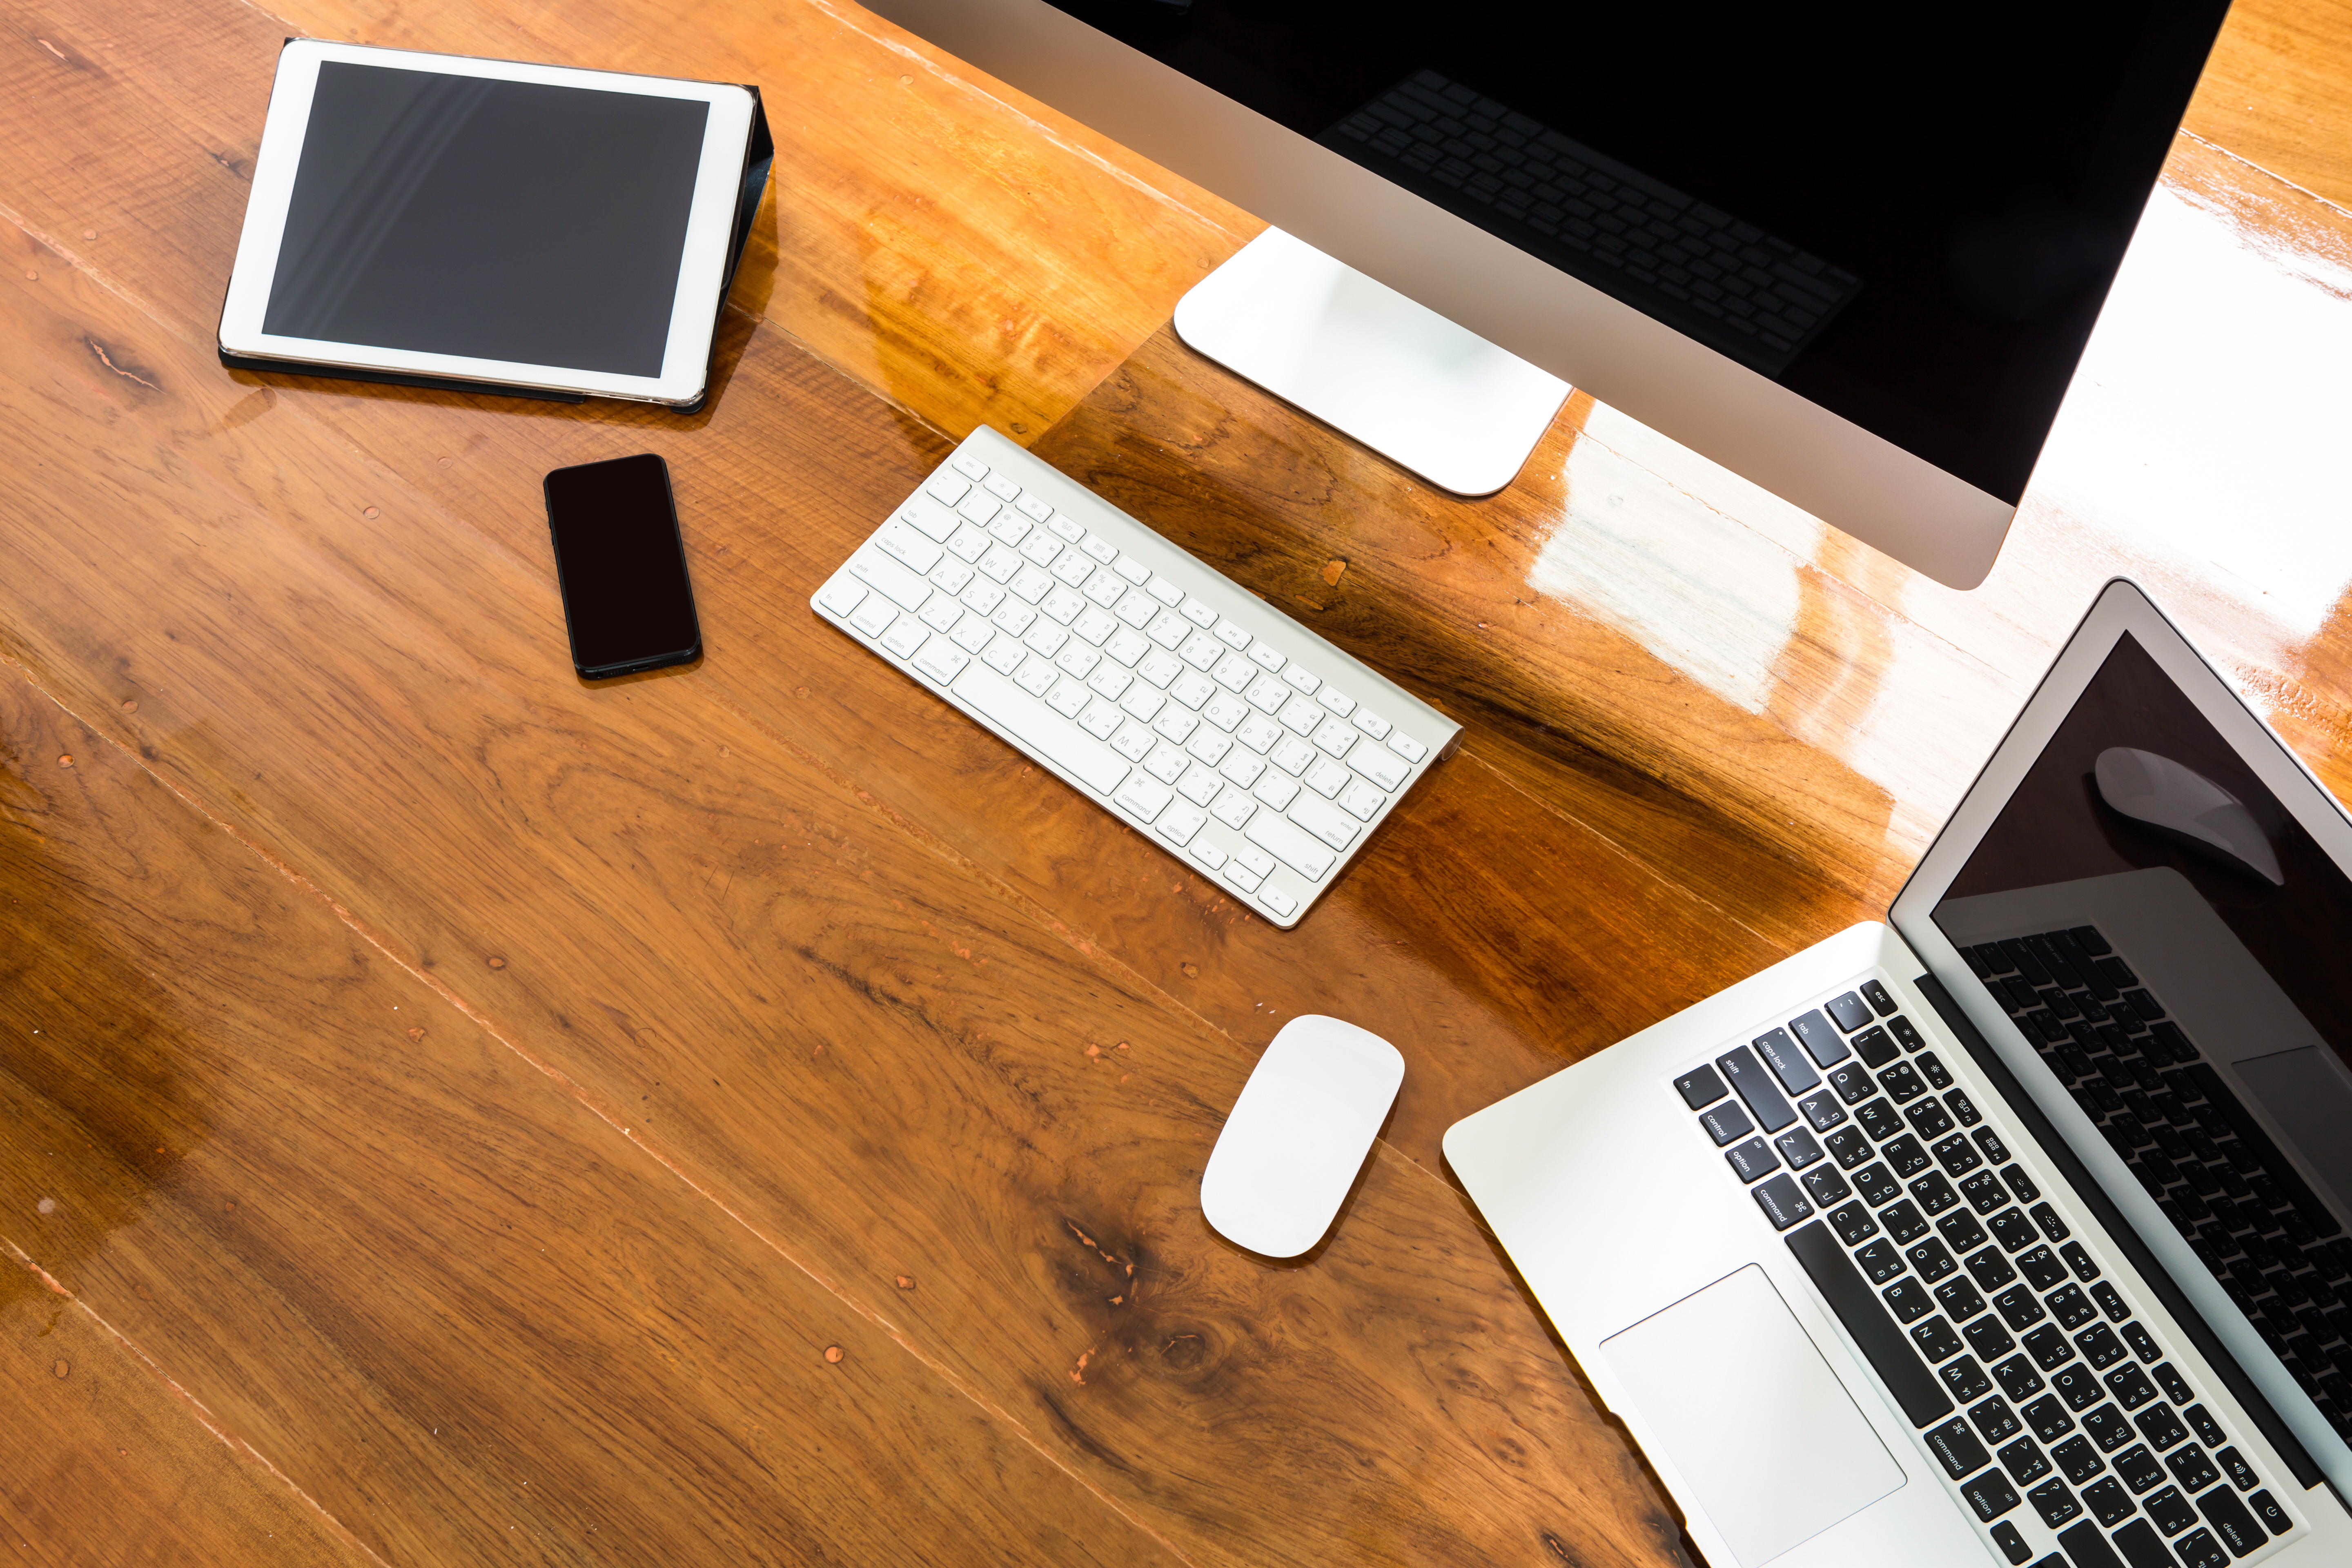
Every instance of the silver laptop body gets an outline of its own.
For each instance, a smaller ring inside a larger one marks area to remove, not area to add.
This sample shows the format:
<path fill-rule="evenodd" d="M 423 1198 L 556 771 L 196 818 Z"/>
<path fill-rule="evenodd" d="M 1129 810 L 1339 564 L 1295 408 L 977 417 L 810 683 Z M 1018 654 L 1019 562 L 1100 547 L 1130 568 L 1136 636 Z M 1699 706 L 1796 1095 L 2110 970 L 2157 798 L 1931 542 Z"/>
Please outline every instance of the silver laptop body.
<path fill-rule="evenodd" d="M 2132 583 L 2109 583 L 1892 907 L 1887 924 L 1860 924 L 1453 1126 L 1445 1156 L 1600 1394 L 1642 1445 L 1712 1568 L 2013 1563 L 2019 1568 L 2220 1568 L 2239 1562 L 2340 1568 L 2352 1557 L 2352 820 Z"/>

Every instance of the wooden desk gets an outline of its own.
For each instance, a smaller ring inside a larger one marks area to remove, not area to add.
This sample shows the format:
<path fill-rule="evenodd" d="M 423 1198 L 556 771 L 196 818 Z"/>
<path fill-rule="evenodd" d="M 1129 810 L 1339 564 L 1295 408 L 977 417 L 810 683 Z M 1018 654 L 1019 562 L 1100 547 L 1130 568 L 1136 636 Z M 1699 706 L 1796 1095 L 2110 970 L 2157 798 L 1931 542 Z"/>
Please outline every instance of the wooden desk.
<path fill-rule="evenodd" d="M 2344 794 L 2352 782 L 2347 384 L 2346 12 L 2242 3 L 2036 489 L 1990 584 L 1963 596 L 1922 581 L 1579 396 L 1512 492 L 1483 504 L 1439 499 L 1186 353 L 1163 330 L 1172 301 L 1255 224 L 844 4 L 510 5 L 184 0 L 148 14 L 55 0 L 10 9 L 0 57 L 0 1546 L 26 1563 L 1662 1563 L 1680 1550 L 1673 1513 L 1537 1318 L 1438 1161 L 1442 1129 L 1470 1110 L 1882 906 L 2103 577 L 2139 572 Z M 278 38 L 290 32 L 761 82 L 781 153 L 703 416 L 546 406 L 224 374 L 210 343 Z M 986 419 L 1464 720 L 1468 739 L 1296 933 L 1277 933 L 814 621 L 805 595 L 953 439 Z M 1197 1175 L 1222 1114 L 1279 1022 L 1308 1009 L 1362 1019 L 1410 1060 L 1397 1116 L 1331 1242 L 1288 1268 L 1242 1257 L 1201 1223 Z M 536 481 L 551 466 L 651 448 L 673 464 L 709 642 L 700 667 L 592 689 L 570 678 Z"/>

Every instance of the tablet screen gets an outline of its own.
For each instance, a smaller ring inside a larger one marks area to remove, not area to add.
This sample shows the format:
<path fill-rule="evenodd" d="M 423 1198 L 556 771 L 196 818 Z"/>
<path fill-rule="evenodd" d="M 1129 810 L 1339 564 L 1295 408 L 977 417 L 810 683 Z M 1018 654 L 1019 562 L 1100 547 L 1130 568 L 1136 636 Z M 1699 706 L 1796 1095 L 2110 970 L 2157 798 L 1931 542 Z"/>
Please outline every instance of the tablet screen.
<path fill-rule="evenodd" d="M 709 107 L 700 100 L 415 71 L 329 60 L 321 63 L 263 324 L 268 334 L 649 377 L 661 374 Z"/>

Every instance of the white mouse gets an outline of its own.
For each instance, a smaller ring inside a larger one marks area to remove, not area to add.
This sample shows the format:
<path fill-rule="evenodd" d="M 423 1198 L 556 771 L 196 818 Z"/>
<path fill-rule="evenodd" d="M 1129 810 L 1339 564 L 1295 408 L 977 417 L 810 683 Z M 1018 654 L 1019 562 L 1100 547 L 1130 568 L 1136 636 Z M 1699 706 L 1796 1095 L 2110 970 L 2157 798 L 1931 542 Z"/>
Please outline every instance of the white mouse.
<path fill-rule="evenodd" d="M 1231 1112 L 1206 1164 L 1202 1183 L 1202 1213 L 1214 1230 L 1244 1248 L 1272 1258 L 1294 1258 L 1312 1248 L 1328 1230 L 1395 1099 L 1404 1072 L 1403 1058 L 1390 1043 L 1356 1026 L 1328 1016 L 1304 1015 L 1286 1022 L 1264 1052 Z"/>
<path fill-rule="evenodd" d="M 2251 814 L 2238 798 L 2208 778 L 2170 759 L 2143 750 L 2117 747 L 2103 750 L 2095 765 L 2095 778 L 2101 797 L 2115 810 L 2261 877 L 2275 886 L 2284 885 L 2274 850 Z"/>

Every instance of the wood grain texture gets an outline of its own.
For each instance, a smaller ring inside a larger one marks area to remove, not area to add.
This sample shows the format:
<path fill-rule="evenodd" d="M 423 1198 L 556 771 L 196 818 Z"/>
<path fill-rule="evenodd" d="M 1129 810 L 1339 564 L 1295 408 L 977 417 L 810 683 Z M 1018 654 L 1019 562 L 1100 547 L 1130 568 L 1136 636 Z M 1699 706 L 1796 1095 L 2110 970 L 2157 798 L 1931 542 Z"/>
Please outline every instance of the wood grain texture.
<path fill-rule="evenodd" d="M 2352 5 L 2345 0 L 2234 0 L 2185 119 L 2186 128 L 2200 137 L 2342 207 L 2352 208 Z"/>

